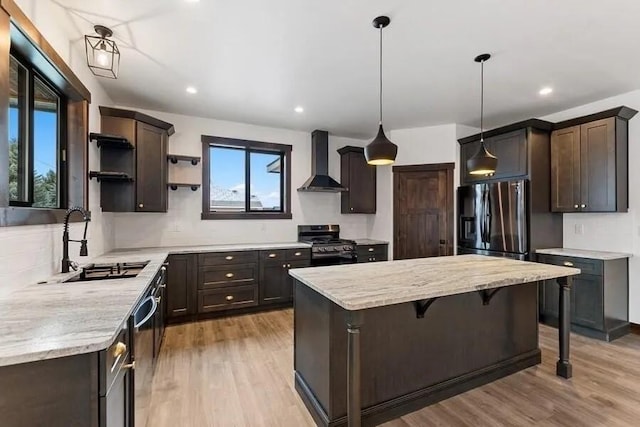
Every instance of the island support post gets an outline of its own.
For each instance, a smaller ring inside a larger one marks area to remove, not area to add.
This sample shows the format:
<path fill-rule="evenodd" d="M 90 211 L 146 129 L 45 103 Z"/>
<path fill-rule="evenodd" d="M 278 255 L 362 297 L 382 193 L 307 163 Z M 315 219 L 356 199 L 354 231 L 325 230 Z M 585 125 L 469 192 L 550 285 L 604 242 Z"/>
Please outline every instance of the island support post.
<path fill-rule="evenodd" d="M 572 377 L 572 366 L 569 360 L 570 344 L 570 325 L 571 309 L 570 296 L 573 279 L 570 275 L 569 277 L 562 277 L 556 278 L 560 289 L 559 290 L 559 359 L 556 366 L 556 372 L 558 376 L 568 379 Z"/>
<path fill-rule="evenodd" d="M 348 336 L 347 357 L 347 413 L 348 427 L 361 427 L 361 377 L 360 354 L 360 328 L 363 322 L 363 318 L 362 311 L 347 311 L 346 316 L 347 332 Z"/>

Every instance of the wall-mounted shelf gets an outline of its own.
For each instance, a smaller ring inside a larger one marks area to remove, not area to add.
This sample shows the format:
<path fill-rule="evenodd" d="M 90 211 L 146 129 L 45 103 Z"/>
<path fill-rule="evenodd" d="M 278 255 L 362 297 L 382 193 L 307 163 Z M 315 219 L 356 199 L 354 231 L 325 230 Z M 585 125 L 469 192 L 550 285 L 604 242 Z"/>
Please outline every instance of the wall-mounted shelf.
<path fill-rule="evenodd" d="M 133 180 L 129 175 L 123 172 L 117 172 L 95 171 L 89 171 L 89 178 L 91 179 L 96 178 L 98 182 L 104 181 L 121 182 L 132 182 Z"/>
<path fill-rule="evenodd" d="M 171 189 L 175 191 L 176 190 L 180 187 L 184 187 L 191 188 L 192 191 L 197 191 L 197 190 L 201 185 L 202 184 L 190 183 L 168 183 L 167 186 Z"/>
<path fill-rule="evenodd" d="M 103 147 L 122 149 L 132 149 L 135 147 L 127 139 L 121 136 L 107 134 L 95 133 L 90 133 L 89 137 L 91 141 L 96 141 L 98 147 Z"/>
<path fill-rule="evenodd" d="M 191 163 L 191 164 L 195 166 L 196 165 L 200 162 L 201 158 L 202 157 L 194 156 L 183 155 L 171 154 L 167 154 L 167 159 L 172 162 L 171 163 L 175 164 L 179 161 L 187 161 Z"/>

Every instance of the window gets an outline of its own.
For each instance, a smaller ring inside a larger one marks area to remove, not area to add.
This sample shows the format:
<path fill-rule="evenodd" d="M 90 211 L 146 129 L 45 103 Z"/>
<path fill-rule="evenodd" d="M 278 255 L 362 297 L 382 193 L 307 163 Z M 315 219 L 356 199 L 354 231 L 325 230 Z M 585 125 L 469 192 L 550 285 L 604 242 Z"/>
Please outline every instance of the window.
<path fill-rule="evenodd" d="M 63 178 L 63 155 L 62 136 L 65 101 L 54 88 L 29 65 L 12 54 L 9 61 L 10 78 L 9 83 L 9 109 L 8 113 L 9 147 L 9 205 L 45 208 L 59 208 L 64 206 L 62 186 Z"/>
<path fill-rule="evenodd" d="M 202 219 L 253 219 L 267 218 L 290 219 L 290 162 L 291 146 L 287 145 L 209 136 L 203 135 L 203 210 Z"/>

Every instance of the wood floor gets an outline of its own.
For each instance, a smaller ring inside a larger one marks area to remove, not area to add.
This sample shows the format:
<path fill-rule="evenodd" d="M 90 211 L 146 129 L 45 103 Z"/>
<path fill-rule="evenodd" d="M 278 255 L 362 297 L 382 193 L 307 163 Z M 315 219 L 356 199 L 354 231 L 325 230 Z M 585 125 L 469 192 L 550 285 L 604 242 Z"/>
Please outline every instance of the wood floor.
<path fill-rule="evenodd" d="M 292 355 L 293 310 L 283 310 L 168 327 L 154 380 L 149 427 L 186 427 L 233 426 L 302 427 L 315 425 L 294 389 Z M 629 335 L 610 344 L 572 335 L 573 379 L 566 381 L 555 376 L 555 363 L 557 356 L 557 330 L 541 326 L 540 337 L 542 364 L 386 423 L 383 427 L 487 426 L 640 426 L 640 335 Z"/>

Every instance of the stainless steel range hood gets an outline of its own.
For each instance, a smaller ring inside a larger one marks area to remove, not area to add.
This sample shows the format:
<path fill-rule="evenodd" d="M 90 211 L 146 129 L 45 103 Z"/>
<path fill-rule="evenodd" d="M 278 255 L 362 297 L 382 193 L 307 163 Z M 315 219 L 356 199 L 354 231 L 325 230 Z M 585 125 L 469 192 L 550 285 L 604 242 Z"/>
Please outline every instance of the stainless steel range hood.
<path fill-rule="evenodd" d="M 312 133 L 312 176 L 297 190 L 303 192 L 337 192 L 348 191 L 342 185 L 328 175 L 328 131 L 314 130 Z"/>

